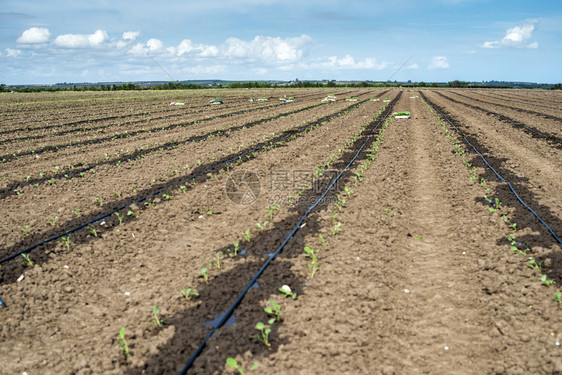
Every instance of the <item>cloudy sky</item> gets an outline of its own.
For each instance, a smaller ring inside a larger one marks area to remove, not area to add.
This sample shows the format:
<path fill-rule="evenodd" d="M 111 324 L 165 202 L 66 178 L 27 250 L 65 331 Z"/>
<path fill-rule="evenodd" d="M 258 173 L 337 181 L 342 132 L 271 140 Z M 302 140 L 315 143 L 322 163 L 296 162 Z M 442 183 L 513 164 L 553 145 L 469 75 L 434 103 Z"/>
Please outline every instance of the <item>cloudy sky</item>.
<path fill-rule="evenodd" d="M 128 0 L 91 0 L 87 1 L 49 0 L 0 0 L 0 84 L 158 80 L 225 79 L 236 80 L 289 79 L 385 80 L 389 79 L 403 81 L 500 80 L 562 83 L 562 0 L 386 0 L 166 0 L 162 1 Z"/>

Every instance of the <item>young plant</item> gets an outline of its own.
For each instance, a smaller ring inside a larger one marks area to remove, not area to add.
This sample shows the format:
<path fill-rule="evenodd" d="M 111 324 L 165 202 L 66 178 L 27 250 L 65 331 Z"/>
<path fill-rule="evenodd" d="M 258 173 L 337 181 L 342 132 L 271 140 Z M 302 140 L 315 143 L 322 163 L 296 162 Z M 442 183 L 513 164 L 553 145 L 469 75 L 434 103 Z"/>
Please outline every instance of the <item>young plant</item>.
<path fill-rule="evenodd" d="M 58 241 L 64 243 L 66 246 L 68 251 L 70 248 L 70 234 L 66 236 L 62 236 L 62 237 L 58 239 Z"/>
<path fill-rule="evenodd" d="M 97 231 L 94 225 L 90 225 L 88 228 L 89 233 L 93 235 L 95 237 L 97 237 Z"/>
<path fill-rule="evenodd" d="M 121 327 L 119 334 L 119 339 L 117 342 L 123 352 L 125 356 L 126 357 L 128 357 L 130 355 L 130 351 L 127 343 L 125 339 L 125 327 Z"/>
<path fill-rule="evenodd" d="M 313 278 L 315 274 L 319 269 L 321 265 L 322 264 L 318 262 L 318 260 L 317 256 L 319 251 L 311 248 L 307 246 L 304 247 L 304 252 L 306 253 L 306 257 L 310 258 L 311 259 L 311 263 L 307 263 L 306 265 L 309 270 L 310 270 L 311 274 L 311 278 Z"/>
<path fill-rule="evenodd" d="M 270 219 L 271 222 L 274 216 L 276 211 L 279 211 L 280 207 L 280 204 L 277 204 L 271 207 L 267 207 L 266 210 L 268 212 Z"/>
<path fill-rule="evenodd" d="M 555 301 L 562 309 L 562 291 L 561 293 L 560 291 L 556 293 L 555 297 L 551 299 L 554 303 Z"/>
<path fill-rule="evenodd" d="M 96 197 L 95 200 L 96 203 L 100 205 L 98 206 L 102 206 L 103 204 L 103 198 L 104 200 L 103 196 L 99 196 L 101 197 Z"/>
<path fill-rule="evenodd" d="M 543 286 L 544 285 L 548 287 L 552 286 L 555 282 L 554 280 L 548 278 L 546 274 L 543 274 L 541 277 L 541 281 Z"/>
<path fill-rule="evenodd" d="M 153 316 L 153 319 L 150 319 L 149 322 L 153 322 L 157 328 L 162 328 L 163 324 L 164 324 L 168 321 L 165 319 L 160 319 L 159 316 L 159 307 L 155 305 L 153 308 L 152 312 Z"/>
<path fill-rule="evenodd" d="M 131 210 L 128 210 L 127 215 L 128 216 L 133 216 L 138 219 L 139 215 L 138 213 Z"/>
<path fill-rule="evenodd" d="M 239 248 L 239 242 L 235 242 L 234 245 L 234 255 L 236 256 L 238 252 Z"/>
<path fill-rule="evenodd" d="M 264 308 L 264 311 L 268 314 L 273 315 L 275 316 L 268 320 L 268 324 L 272 324 L 277 321 L 278 323 L 280 320 L 280 305 L 277 304 L 273 301 L 268 301 L 268 305 Z"/>
<path fill-rule="evenodd" d="M 537 263 L 535 258 L 530 258 L 529 262 L 528 267 L 532 269 L 538 270 L 541 271 L 542 261 L 540 261 Z"/>
<path fill-rule="evenodd" d="M 291 288 L 287 285 L 283 285 L 279 290 L 285 297 L 291 297 L 294 301 L 297 297 L 297 296 L 296 292 L 292 292 Z"/>
<path fill-rule="evenodd" d="M 185 297 L 187 301 L 191 300 L 194 297 L 198 297 L 199 295 L 199 294 L 195 289 L 191 288 L 187 288 L 186 290 L 180 290 L 180 293 Z"/>
<path fill-rule="evenodd" d="M 208 271 L 206 266 L 204 266 L 200 269 L 202 270 L 196 275 L 201 275 L 204 279 L 205 283 L 208 284 Z"/>
<path fill-rule="evenodd" d="M 259 341 L 263 343 L 263 344 L 268 347 L 272 345 L 269 342 L 269 334 L 271 333 L 271 329 L 265 326 L 265 324 L 261 322 L 258 322 L 255 327 L 255 329 L 259 330 L 261 332 L 257 334 L 250 337 L 255 338 Z"/>
<path fill-rule="evenodd" d="M 318 234 L 314 237 L 317 237 L 321 244 L 322 245 L 326 247 L 328 246 L 326 240 L 325 241 L 322 235 L 323 234 Z"/>
<path fill-rule="evenodd" d="M 332 235 L 334 236 L 338 233 L 342 231 L 341 225 L 342 226 L 341 222 L 337 222 L 332 229 Z"/>
<path fill-rule="evenodd" d="M 245 375 L 245 374 L 241 365 L 239 365 L 237 361 L 233 358 L 232 357 L 228 357 L 226 360 L 226 364 L 230 367 L 237 370 L 238 371 L 240 375 Z M 250 369 L 250 371 L 252 371 L 256 370 L 258 366 L 257 363 L 254 363 Z"/>
<path fill-rule="evenodd" d="M 47 222 L 53 226 L 54 227 L 58 219 L 58 216 L 52 216 Z"/>
<path fill-rule="evenodd" d="M 29 225 L 25 225 L 24 229 L 21 230 L 22 234 L 26 235 L 25 236 L 29 235 L 29 230 L 30 226 Z"/>
<path fill-rule="evenodd" d="M 257 228 L 261 230 L 265 230 L 269 223 L 269 221 L 265 221 L 263 224 L 257 223 L 255 224 Z"/>
<path fill-rule="evenodd" d="M 117 212 L 115 212 L 115 214 L 117 217 L 119 221 L 119 224 L 122 224 L 123 220 L 125 216 L 124 214 L 120 214 Z"/>
<path fill-rule="evenodd" d="M 28 266 L 32 268 L 34 267 L 34 263 L 33 262 L 30 258 L 29 254 L 27 254 L 23 253 L 22 256 L 25 260 L 25 262 L 23 264 Z"/>
<path fill-rule="evenodd" d="M 244 239 L 247 241 L 245 242 L 250 242 L 251 238 L 250 230 L 249 229 L 245 231 L 245 234 Z"/>
<path fill-rule="evenodd" d="M 221 250 L 220 252 L 219 250 L 216 254 L 216 266 L 219 270 L 221 267 L 220 262 L 220 258 L 222 254 Z"/>

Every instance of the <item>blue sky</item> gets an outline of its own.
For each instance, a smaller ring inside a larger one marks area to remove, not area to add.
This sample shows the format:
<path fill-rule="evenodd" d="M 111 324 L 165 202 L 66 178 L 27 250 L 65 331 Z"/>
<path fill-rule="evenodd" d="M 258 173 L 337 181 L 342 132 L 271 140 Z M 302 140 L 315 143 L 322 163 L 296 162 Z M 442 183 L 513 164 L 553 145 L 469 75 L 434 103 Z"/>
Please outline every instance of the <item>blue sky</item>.
<path fill-rule="evenodd" d="M 0 0 L 0 84 L 164 80 L 171 80 L 154 62 L 159 63 L 174 80 L 205 79 L 255 80 L 280 79 L 388 80 L 403 63 L 408 62 L 391 79 L 401 81 L 499 80 L 562 83 L 562 2 L 558 0 L 511 1 L 497 0 L 396 0 L 392 1 L 294 0 L 171 0 L 165 1 L 123 0 L 114 1 L 102 0 L 79 1 L 55 0 Z"/>

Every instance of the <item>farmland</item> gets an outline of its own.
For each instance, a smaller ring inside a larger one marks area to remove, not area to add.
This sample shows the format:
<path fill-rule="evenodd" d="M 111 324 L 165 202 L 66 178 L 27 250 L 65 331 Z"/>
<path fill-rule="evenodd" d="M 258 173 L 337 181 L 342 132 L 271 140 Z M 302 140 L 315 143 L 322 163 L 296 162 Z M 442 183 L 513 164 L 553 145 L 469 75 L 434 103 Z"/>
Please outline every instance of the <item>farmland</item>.
<path fill-rule="evenodd" d="M 226 362 L 230 356 L 248 373 L 255 362 L 259 373 L 355 373 L 561 373 L 562 305 L 560 294 L 562 279 L 562 96 L 560 92 L 469 89 L 278 89 L 11 94 L 0 94 L 0 297 L 6 307 L 0 307 L 0 373 L 107 374 L 179 373 L 208 374 L 237 373 Z M 410 119 L 393 118 L 394 112 L 410 112 Z M 296 299 L 279 291 L 286 284 Z M 223 105 L 209 104 L 218 97 Z"/>

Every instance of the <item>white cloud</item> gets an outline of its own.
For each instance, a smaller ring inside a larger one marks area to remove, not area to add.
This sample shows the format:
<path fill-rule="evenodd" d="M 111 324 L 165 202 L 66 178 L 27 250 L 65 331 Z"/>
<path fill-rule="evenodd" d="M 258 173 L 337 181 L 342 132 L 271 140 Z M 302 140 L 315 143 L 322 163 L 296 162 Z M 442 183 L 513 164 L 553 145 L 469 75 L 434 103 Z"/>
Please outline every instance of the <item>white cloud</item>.
<path fill-rule="evenodd" d="M 377 63 L 376 58 L 366 58 L 362 60 L 357 60 L 353 57 L 348 54 L 341 58 L 334 56 L 329 57 L 327 60 L 316 64 L 312 64 L 312 68 L 316 65 L 321 68 L 333 70 L 353 70 L 362 69 L 366 70 L 373 69 L 379 70 L 383 69 L 387 66 L 386 62 Z"/>
<path fill-rule="evenodd" d="M 47 42 L 50 36 L 50 31 L 46 28 L 31 27 L 33 28 L 25 30 L 19 38 L 17 39 L 17 43 L 31 44 L 38 43 L 43 43 Z"/>
<path fill-rule="evenodd" d="M 140 31 L 127 31 L 122 34 L 122 39 L 126 41 L 133 41 L 137 39 L 140 35 Z"/>
<path fill-rule="evenodd" d="M 415 64 L 412 64 L 406 67 L 406 69 L 419 69 L 419 67 L 417 63 L 413 63 Z"/>
<path fill-rule="evenodd" d="M 218 48 L 216 46 L 200 44 L 194 44 L 190 39 L 183 39 L 177 47 L 169 47 L 168 50 L 170 53 L 179 57 L 185 54 L 189 55 L 193 55 L 201 57 L 210 57 L 217 56 L 219 52 Z"/>
<path fill-rule="evenodd" d="M 98 30 L 92 34 L 69 34 L 59 35 L 54 41 L 54 45 L 65 48 L 84 48 L 99 47 L 105 42 L 109 39 L 107 32 L 102 30 Z"/>
<path fill-rule="evenodd" d="M 163 49 L 163 44 L 160 40 L 155 38 L 152 38 L 147 41 L 146 46 L 150 52 L 153 52 L 158 51 Z"/>
<path fill-rule="evenodd" d="M 436 56 L 432 58 L 432 61 L 428 67 L 428 69 L 432 70 L 437 69 L 446 69 L 450 67 L 446 56 Z"/>
<path fill-rule="evenodd" d="M 312 43 L 312 38 L 304 34 L 299 37 L 283 39 L 279 37 L 257 36 L 251 41 L 247 42 L 236 38 L 229 38 L 221 48 L 221 53 L 225 56 L 232 59 L 260 60 L 262 62 L 274 65 L 281 64 L 285 64 L 298 61 L 307 53 Z"/>
<path fill-rule="evenodd" d="M 16 57 L 21 54 L 22 51 L 20 50 L 8 48 L 5 49 L 5 50 L 8 57 Z"/>
<path fill-rule="evenodd" d="M 536 20 L 527 20 L 524 24 L 520 26 L 516 26 L 507 30 L 504 38 L 498 41 L 488 41 L 482 44 L 481 48 L 487 48 L 491 49 L 496 48 L 507 47 L 526 48 L 537 49 L 539 44 L 535 41 L 530 43 L 529 42 L 535 29 Z"/>

